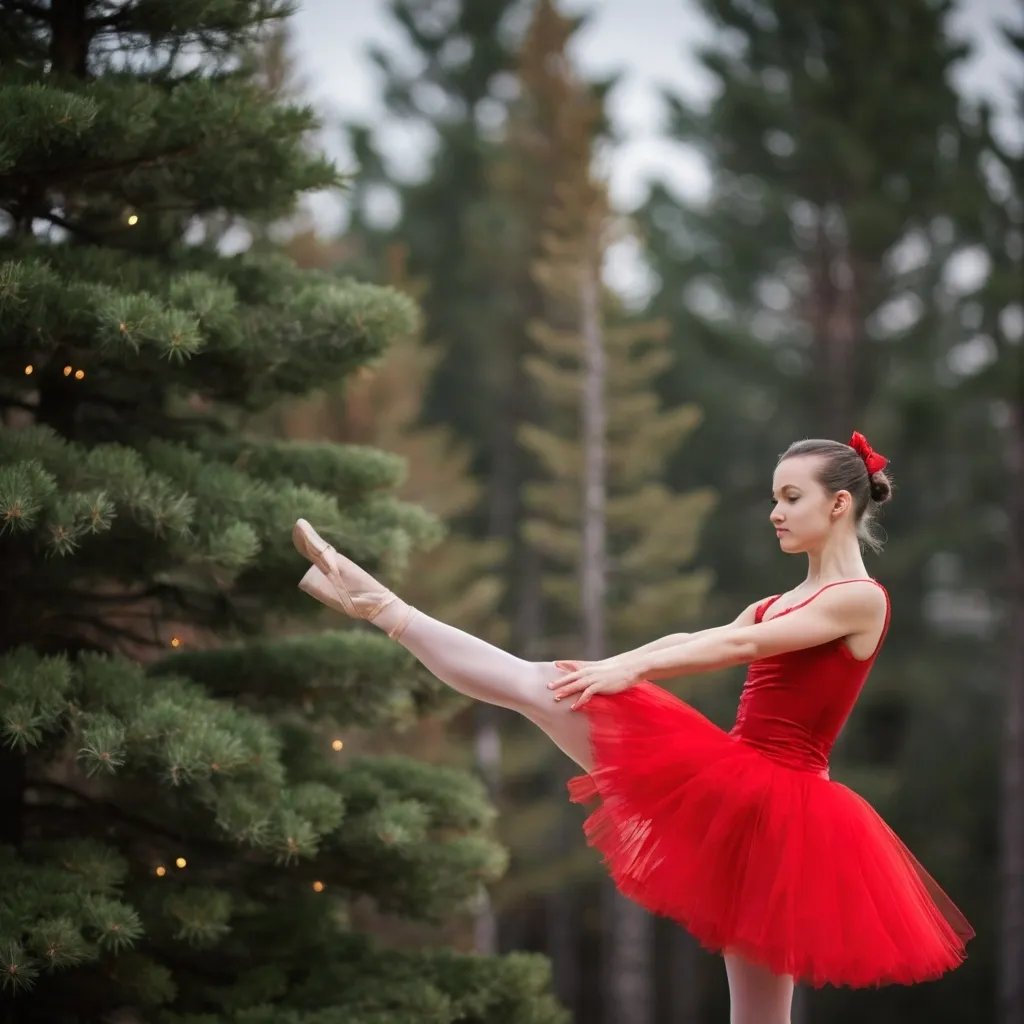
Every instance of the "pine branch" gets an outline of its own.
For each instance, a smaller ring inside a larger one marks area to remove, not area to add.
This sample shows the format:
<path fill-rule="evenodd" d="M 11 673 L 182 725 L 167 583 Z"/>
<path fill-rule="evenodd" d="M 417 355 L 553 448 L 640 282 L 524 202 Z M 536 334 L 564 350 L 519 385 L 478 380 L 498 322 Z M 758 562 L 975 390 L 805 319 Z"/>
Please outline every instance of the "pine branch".
<path fill-rule="evenodd" d="M 89 815 L 105 815 L 130 828 L 150 836 L 157 835 L 169 841 L 182 850 L 203 849 L 219 856 L 227 854 L 234 860 L 239 856 L 239 849 L 233 844 L 210 837 L 193 834 L 186 836 L 169 828 L 166 823 L 159 823 L 125 809 L 114 802 L 85 793 L 68 784 L 51 780 L 29 779 L 26 783 L 27 788 L 58 793 L 75 798 L 80 806 L 76 808 L 63 807 L 57 804 L 36 805 L 31 810 L 52 811 L 76 814 L 80 822 L 81 816 L 76 813 L 83 810 Z"/>
<path fill-rule="evenodd" d="M 49 222 L 69 232 L 80 236 L 93 244 L 98 243 L 100 239 L 99 235 L 58 215 L 51 210 L 45 210 L 33 214 L 38 218 Z M 15 215 L 9 208 L 8 213 Z"/>
<path fill-rule="evenodd" d="M 210 140 L 173 148 L 147 157 L 137 155 L 101 164 L 89 163 L 29 166 L 19 165 L 16 174 L 0 175 L 0 193 L 15 193 L 20 182 L 26 179 L 45 182 L 47 187 L 54 188 L 74 185 L 78 190 L 98 177 L 104 177 L 124 171 L 134 172 L 159 167 L 174 159 L 195 155 L 203 151 Z M 218 147 L 231 141 L 230 135 L 221 135 L 216 139 Z"/>
<path fill-rule="evenodd" d="M 164 585 L 153 585 L 142 590 L 129 593 L 118 593 L 114 594 L 80 590 L 73 588 L 54 590 L 38 590 L 33 593 L 44 599 L 65 599 L 72 604 L 90 604 L 123 605 L 132 604 L 142 601 L 149 601 L 160 596 L 166 591 L 172 589 Z"/>
<path fill-rule="evenodd" d="M 138 645 L 144 648 L 161 648 L 164 644 L 154 635 L 146 636 L 126 627 L 114 625 L 98 617 L 67 611 L 62 611 L 54 617 L 57 622 L 71 622 L 86 626 L 90 629 L 118 643 L 128 643 Z"/>

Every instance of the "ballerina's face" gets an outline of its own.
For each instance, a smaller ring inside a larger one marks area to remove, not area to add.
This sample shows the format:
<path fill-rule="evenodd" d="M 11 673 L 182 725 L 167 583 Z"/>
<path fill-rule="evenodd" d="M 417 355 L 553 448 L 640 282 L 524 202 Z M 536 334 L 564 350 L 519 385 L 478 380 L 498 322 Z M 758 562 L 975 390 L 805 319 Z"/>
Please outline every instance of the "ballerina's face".
<path fill-rule="evenodd" d="M 781 549 L 786 553 L 800 553 L 820 549 L 835 528 L 839 528 L 848 518 L 853 503 L 848 491 L 829 493 L 819 481 L 820 456 L 794 456 L 778 464 L 773 477 L 773 507 L 770 519 L 776 530 Z"/>

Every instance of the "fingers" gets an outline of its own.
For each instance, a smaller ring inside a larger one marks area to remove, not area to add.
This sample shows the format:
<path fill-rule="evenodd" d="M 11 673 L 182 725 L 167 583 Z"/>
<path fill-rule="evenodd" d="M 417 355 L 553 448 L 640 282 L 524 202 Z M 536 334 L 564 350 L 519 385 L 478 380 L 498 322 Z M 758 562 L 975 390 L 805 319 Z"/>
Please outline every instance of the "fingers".
<path fill-rule="evenodd" d="M 586 667 L 585 663 L 573 662 L 558 662 L 555 667 L 565 670 L 567 674 L 549 682 L 547 687 L 552 690 L 561 689 L 567 684 L 578 679 Z"/>
<path fill-rule="evenodd" d="M 571 706 L 571 710 L 576 710 L 580 708 L 592 698 L 596 694 L 601 693 L 600 684 L 594 683 L 587 687 L 576 702 Z"/>
<path fill-rule="evenodd" d="M 581 673 L 576 676 L 566 681 L 564 685 L 560 684 L 558 692 L 554 698 L 556 702 L 581 691 L 591 684 L 592 680 Z"/>
<path fill-rule="evenodd" d="M 590 662 L 566 662 L 555 662 L 557 668 L 566 670 L 566 675 L 548 683 L 548 688 L 557 692 L 554 697 L 556 703 L 575 694 L 583 694 L 572 706 L 573 711 L 588 701 L 595 694 L 602 692 L 600 679 L 594 679 L 598 671 L 591 667 L 598 663 Z"/>
<path fill-rule="evenodd" d="M 554 664 L 557 669 L 569 673 L 578 672 L 595 664 L 597 662 L 578 660 L 570 660 L 568 661 L 556 661 Z M 548 685 L 553 688 L 565 680 L 563 677 Z"/>

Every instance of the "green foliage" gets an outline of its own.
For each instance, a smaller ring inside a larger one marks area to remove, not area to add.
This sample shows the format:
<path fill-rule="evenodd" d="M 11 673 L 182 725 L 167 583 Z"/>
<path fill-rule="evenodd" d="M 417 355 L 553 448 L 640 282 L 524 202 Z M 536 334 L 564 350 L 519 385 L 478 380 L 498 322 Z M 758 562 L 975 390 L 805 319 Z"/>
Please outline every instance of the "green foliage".
<path fill-rule="evenodd" d="M 487 959 L 459 957 L 443 950 L 419 956 L 377 950 L 354 934 L 335 944 L 337 958 L 321 955 L 312 943 L 302 952 L 317 965 L 315 973 L 305 976 L 296 962 L 296 1008 L 282 1011 L 275 1003 L 257 1004 L 260 991 L 280 989 L 284 980 L 251 972 L 241 980 L 255 1005 L 240 1011 L 226 1004 L 223 1015 L 160 1015 L 158 1024 L 406 1024 L 413 1021 L 431 1024 L 564 1024 L 564 1013 L 546 992 L 546 970 L 539 956 L 515 953 L 492 965 Z M 320 1009 L 329 1002 L 331 1009 Z"/>
<path fill-rule="evenodd" d="M 412 760 L 332 755 L 325 728 L 409 728 L 421 715 L 451 709 L 452 699 L 400 648 L 361 628 L 302 637 L 296 620 L 322 611 L 295 587 L 306 567 L 290 546 L 289 529 L 299 515 L 314 520 L 332 543 L 389 577 L 443 534 L 437 518 L 397 496 L 407 470 L 403 459 L 362 445 L 270 440 L 252 425 L 285 398 L 336 385 L 418 328 L 418 306 L 401 292 L 298 266 L 283 254 L 261 250 L 228 257 L 197 228 L 210 215 L 264 222 L 292 209 L 298 193 L 337 185 L 337 171 L 307 144 L 316 120 L 307 108 L 269 97 L 253 73 L 259 33 L 287 7 L 271 0 L 185 0 L 172 6 L 141 0 L 110 9 L 84 2 L 0 12 L 1 207 L 7 220 L 0 248 L 0 805 L 2 1014 L 30 1024 L 75 1024 L 130 1010 L 150 1021 L 500 1021 L 547 1024 L 562 1020 L 541 961 L 383 951 L 348 928 L 353 905 L 369 900 L 384 912 L 433 922 L 463 911 L 506 864 L 483 787 L 463 774 Z M 17 61 L 6 60 L 12 38 L 23 46 Z"/>
<path fill-rule="evenodd" d="M 459 0 L 440 9 L 432 0 L 389 0 L 389 13 L 407 42 L 422 59 L 423 66 L 410 75 L 399 60 L 379 48 L 370 52 L 385 78 L 384 97 L 390 116 L 400 123 L 433 130 L 438 145 L 422 179 L 410 184 L 393 180 L 385 172 L 369 127 L 353 129 L 353 145 L 362 169 L 353 194 L 354 240 L 363 239 L 368 257 L 380 259 L 386 242 L 398 239 L 408 244 L 411 274 L 428 276 L 431 285 L 423 300 L 429 337 L 443 340 L 446 352 L 436 371 L 426 410 L 427 421 L 450 423 L 462 437 L 482 446 L 481 468 L 493 459 L 492 415 L 501 382 L 494 372 L 501 364 L 501 339 L 489 340 L 493 283 L 485 256 L 492 247 L 493 216 L 490 171 L 498 140 L 482 126 L 478 111 L 500 111 L 508 104 L 499 87 L 503 76 L 515 70 L 517 40 L 505 29 L 520 0 Z M 366 219 L 363 198 L 367 189 L 385 183 L 399 198 L 402 216 L 395 232 L 379 232 Z M 466 61 L 451 60 L 445 44 L 455 37 L 470 47 Z M 438 117 L 437 97 L 441 97 L 445 113 Z M 423 83 L 431 85 L 431 99 L 426 99 Z"/>
<path fill-rule="evenodd" d="M 525 368 L 535 387 L 541 416 L 519 427 L 519 443 L 534 456 L 537 476 L 524 487 L 525 540 L 543 555 L 548 570 L 544 589 L 562 616 L 557 620 L 567 634 L 550 638 L 554 656 L 563 656 L 581 629 L 584 563 L 596 555 L 583 549 L 583 539 L 596 517 L 600 517 L 607 567 L 602 604 L 612 650 L 647 641 L 657 630 L 678 631 L 683 623 L 697 618 L 711 579 L 707 572 L 685 573 L 696 554 L 702 523 L 714 501 L 710 490 L 675 494 L 664 484 L 667 462 L 700 422 L 700 410 L 689 403 L 666 409 L 653 387 L 672 361 L 665 324 L 631 318 L 600 280 L 606 256 L 617 229 L 605 188 L 592 171 L 594 138 L 603 120 L 600 100 L 578 80 L 565 62 L 568 23 L 548 4 L 541 4 L 523 52 L 520 130 L 513 135 L 509 162 L 528 169 L 536 151 L 544 152 L 548 195 L 539 210 L 527 208 L 524 219 L 537 222 L 537 253 L 528 266 L 540 295 L 539 315 L 527 325 L 534 349 L 525 359 Z M 596 504 L 588 490 L 598 478 L 601 494 Z"/>
<path fill-rule="evenodd" d="M 897 17 L 881 2 L 844 8 L 823 3 L 746 5 L 725 0 L 704 5 L 720 28 L 734 31 L 735 48 L 715 43 L 702 56 L 719 90 L 706 111 L 670 98 L 671 135 L 701 151 L 711 164 L 711 190 L 706 202 L 681 202 L 663 189 L 654 190 L 642 216 L 652 264 L 661 283 L 651 310 L 671 322 L 680 358 L 665 380 L 665 395 L 675 401 L 697 401 L 705 411 L 705 426 L 676 462 L 674 476 L 681 480 L 727 472 L 733 498 L 709 525 L 709 552 L 726 594 L 740 589 L 739 604 L 761 596 L 747 582 L 774 566 L 772 539 L 764 524 L 769 466 L 795 437 L 827 435 L 846 439 L 855 427 L 869 432 L 903 474 L 920 464 L 900 452 L 903 436 L 952 433 L 935 367 L 950 346 L 951 323 L 935 299 L 946 264 L 961 238 L 954 223 L 974 200 L 971 147 L 962 139 L 957 98 L 949 81 L 963 52 L 945 30 L 948 4 L 903 4 Z M 891 516 L 921 520 L 901 496 L 915 493 L 908 479 Z"/>
<path fill-rule="evenodd" d="M 676 632 L 699 618 L 711 579 L 706 571 L 687 572 L 697 553 L 703 521 L 714 506 L 714 494 L 707 489 L 674 494 L 663 482 L 666 462 L 700 423 L 700 411 L 690 404 L 663 411 L 652 384 L 668 362 L 664 332 L 659 324 L 626 323 L 603 328 L 604 355 L 607 362 L 604 390 L 608 421 L 604 440 L 608 471 L 607 528 L 609 564 L 607 614 L 611 649 L 617 650 L 645 642 L 660 632 Z M 527 538 L 543 552 L 552 569 L 545 581 L 545 590 L 570 623 L 579 623 L 581 597 L 578 576 L 584 508 L 582 475 L 584 458 L 577 423 L 585 396 L 580 339 L 571 355 L 566 334 L 555 337 L 546 328 L 534 332 L 542 353 L 528 364 L 551 411 L 551 430 L 525 424 L 521 434 L 522 443 L 536 455 L 546 477 L 528 486 Z M 572 641 L 563 635 L 555 646 L 562 650 Z M 615 318 L 615 300 L 609 300 L 609 316 Z"/>

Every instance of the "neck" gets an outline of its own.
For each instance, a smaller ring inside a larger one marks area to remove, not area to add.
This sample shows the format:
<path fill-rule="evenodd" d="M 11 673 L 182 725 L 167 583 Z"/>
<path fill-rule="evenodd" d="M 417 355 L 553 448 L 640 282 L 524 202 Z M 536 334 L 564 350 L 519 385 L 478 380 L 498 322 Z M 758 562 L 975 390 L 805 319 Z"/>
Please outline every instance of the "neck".
<path fill-rule="evenodd" d="M 813 585 L 823 585 L 837 580 L 864 577 L 869 576 L 862 556 L 860 546 L 856 536 L 848 534 L 829 539 L 821 550 L 808 552 L 808 570 L 806 582 Z"/>

